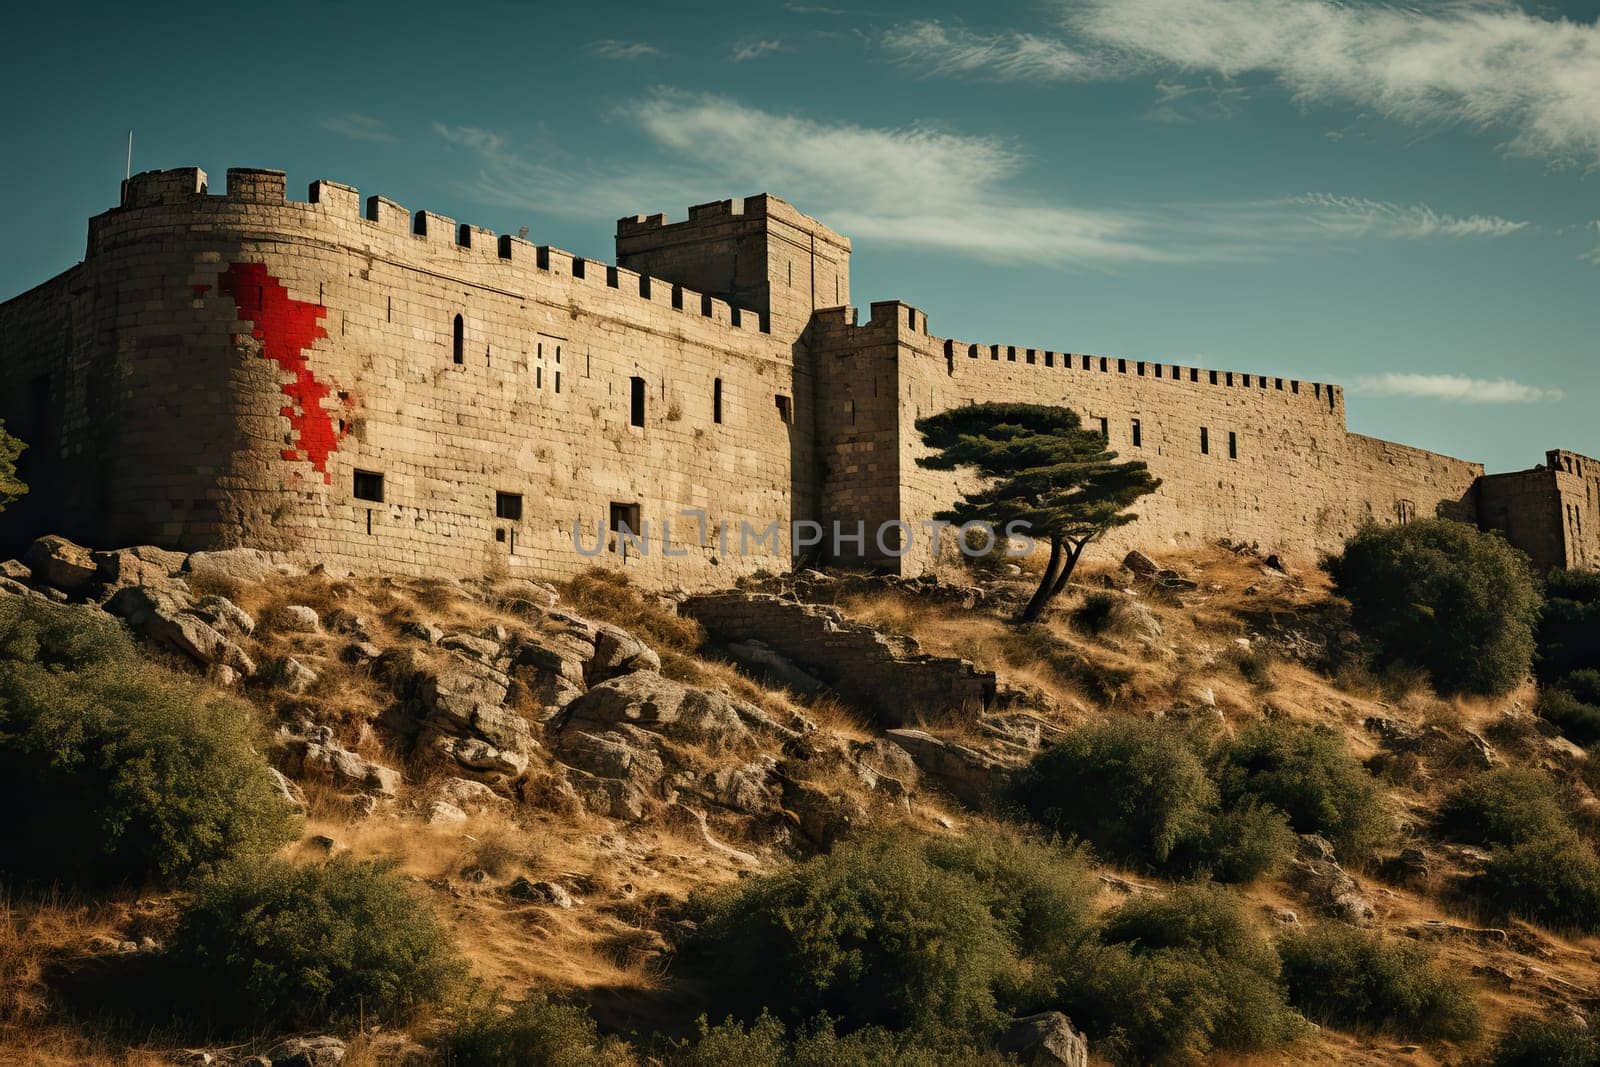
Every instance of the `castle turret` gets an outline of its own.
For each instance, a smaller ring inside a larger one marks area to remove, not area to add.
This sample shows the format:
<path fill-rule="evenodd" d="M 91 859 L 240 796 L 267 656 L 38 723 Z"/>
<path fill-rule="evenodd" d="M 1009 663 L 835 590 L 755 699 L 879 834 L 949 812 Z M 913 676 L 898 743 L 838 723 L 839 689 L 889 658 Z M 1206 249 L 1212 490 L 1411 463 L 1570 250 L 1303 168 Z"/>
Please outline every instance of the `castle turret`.
<path fill-rule="evenodd" d="M 845 306 L 849 301 L 850 240 L 769 193 L 691 206 L 687 222 L 667 223 L 664 214 L 619 218 L 615 243 L 619 266 L 725 299 L 731 304 L 758 309 L 772 335 L 791 340 L 799 337 L 816 309 Z"/>

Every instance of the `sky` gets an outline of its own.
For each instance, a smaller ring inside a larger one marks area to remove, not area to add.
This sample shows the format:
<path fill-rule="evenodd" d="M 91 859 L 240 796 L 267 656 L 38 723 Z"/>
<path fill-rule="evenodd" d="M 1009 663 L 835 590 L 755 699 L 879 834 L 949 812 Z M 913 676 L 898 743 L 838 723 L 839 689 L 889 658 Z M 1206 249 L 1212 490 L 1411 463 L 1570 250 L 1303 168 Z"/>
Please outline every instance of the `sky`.
<path fill-rule="evenodd" d="M 219 189 L 228 166 L 283 168 L 297 199 L 314 178 L 333 178 L 402 203 L 609 262 L 616 218 L 661 211 L 680 220 L 689 204 L 769 190 L 853 238 L 852 303 L 899 298 L 926 311 L 938 336 L 1333 381 L 1346 386 L 1350 429 L 1484 462 L 1491 471 L 1530 468 L 1555 446 L 1600 456 L 1600 0 L 1551 4 L 1440 0 L 1408 7 L 1319 0 L 1051 0 L 984 4 L 753 0 L 739 3 L 613 4 L 33 5 L 10 14 L 0 50 L 0 300 L 45 280 L 82 257 L 87 218 L 115 205 L 131 128 L 134 171 L 200 165 Z"/>

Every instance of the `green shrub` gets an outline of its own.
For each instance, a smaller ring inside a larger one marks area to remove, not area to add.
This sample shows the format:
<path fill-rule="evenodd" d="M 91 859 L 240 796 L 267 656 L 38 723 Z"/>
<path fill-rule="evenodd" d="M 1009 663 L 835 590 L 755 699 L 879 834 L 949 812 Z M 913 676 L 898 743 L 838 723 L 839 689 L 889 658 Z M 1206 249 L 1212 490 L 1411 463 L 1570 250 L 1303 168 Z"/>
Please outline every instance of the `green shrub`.
<path fill-rule="evenodd" d="M 1536 713 L 1559 729 L 1563 735 L 1580 745 L 1588 746 L 1600 741 L 1600 706 L 1580 700 L 1564 687 L 1546 688 L 1540 695 L 1536 708 Z"/>
<path fill-rule="evenodd" d="M 1249 648 L 1236 648 L 1228 657 L 1244 679 L 1259 690 L 1270 690 L 1275 683 L 1275 673 L 1276 661 L 1270 650 L 1259 646 L 1253 646 Z"/>
<path fill-rule="evenodd" d="M 0 839 L 0 876 L 26 882 L 60 881 L 84 886 L 180 880 L 233 858 L 265 855 L 295 835 L 298 818 L 273 786 L 268 767 L 252 746 L 253 711 L 241 702 L 140 658 L 121 626 L 93 610 L 13 597 L 0 601 L 0 810 L 7 812 L 7 831 Z"/>
<path fill-rule="evenodd" d="M 1206 871 L 1218 881 L 1239 884 L 1249 883 L 1274 875 L 1288 863 L 1298 849 L 1298 839 L 1284 813 L 1274 806 L 1247 797 L 1216 813 L 1211 820 L 1203 840 L 1194 851 L 1193 867 Z"/>
<path fill-rule="evenodd" d="M 505 1011 L 494 1001 L 475 1008 L 442 1042 L 446 1062 L 458 1067 L 600 1067 L 631 1062 L 625 1043 L 615 1039 L 602 1039 L 588 1011 L 581 1006 L 554 1002 L 540 996 Z"/>
<path fill-rule="evenodd" d="M 1546 575 L 1545 600 L 1538 623 L 1536 668 L 1541 683 L 1552 684 L 1582 669 L 1600 669 L 1600 572 L 1556 569 Z"/>
<path fill-rule="evenodd" d="M 1072 730 L 1060 743 L 1040 754 L 1017 778 L 1015 789 L 1018 800 L 1041 824 L 1065 836 L 1082 838 L 1115 859 L 1150 867 L 1164 867 L 1176 851 L 1204 839 L 1217 804 L 1217 791 L 1195 749 L 1177 729 L 1153 722 L 1124 719 Z"/>
<path fill-rule="evenodd" d="M 1405 1038 L 1467 1040 L 1479 1030 L 1479 1011 L 1466 981 L 1436 965 L 1432 954 L 1416 942 L 1392 938 L 1335 923 L 1326 923 L 1284 939 L 1279 946 L 1290 1001 L 1312 1020 L 1341 1027 L 1386 1030 Z"/>
<path fill-rule="evenodd" d="M 1487 904 L 1502 913 L 1517 915 L 1550 927 L 1600 930 L 1600 862 L 1590 845 L 1569 829 L 1549 836 L 1537 837 L 1495 853 L 1485 871 L 1472 880 L 1471 890 Z"/>
<path fill-rule="evenodd" d="M 1582 703 L 1592 706 L 1600 705 L 1600 670 L 1588 668 L 1575 671 L 1562 678 L 1558 684 L 1560 688 Z"/>
<path fill-rule="evenodd" d="M 1567 817 L 1557 799 L 1557 785 L 1549 776 L 1535 769 L 1506 767 L 1474 775 L 1450 793 L 1440 805 L 1437 822 L 1440 832 L 1453 839 L 1469 843 L 1497 846 L 1510 846 L 1538 838 L 1564 834 L 1570 829 Z"/>
<path fill-rule="evenodd" d="M 1102 936 L 1107 943 L 1128 945 L 1135 959 L 1147 958 L 1163 965 L 1148 972 L 1160 986 L 1177 978 L 1177 985 L 1189 989 L 1189 997 L 1210 1006 L 1186 1020 L 1193 1032 L 1179 1038 L 1174 1032 L 1157 1044 L 1203 1052 L 1209 1047 L 1243 1050 L 1271 1048 L 1293 1039 L 1305 1030 L 1304 1020 L 1288 1006 L 1280 979 L 1279 955 L 1248 917 L 1238 895 L 1217 887 L 1200 884 L 1180 888 L 1164 899 L 1150 895 L 1132 899 L 1111 914 Z M 1135 1012 L 1151 1010 L 1141 1004 L 1130 1009 Z"/>
<path fill-rule="evenodd" d="M 182 914 L 169 957 L 178 980 L 186 985 L 196 1015 L 226 1026 L 317 1026 L 362 1015 L 371 1022 L 403 1019 L 414 1009 L 444 1001 L 464 973 L 448 931 L 390 864 L 339 857 L 319 865 L 299 866 L 280 860 L 232 867 L 203 885 Z"/>
<path fill-rule="evenodd" d="M 1576 1020 L 1545 1019 L 1523 1017 L 1512 1020 L 1497 1043 L 1488 1067 L 1594 1067 L 1600 1063 L 1600 1045 L 1588 1026 Z"/>
<path fill-rule="evenodd" d="M 785 871 L 738 883 L 700 900 L 699 930 L 688 947 L 691 964 L 699 964 L 715 1004 L 741 1019 L 753 1019 L 768 1007 L 792 1025 L 824 1014 L 851 1028 L 878 1024 L 893 1029 L 923 1029 L 941 1024 L 978 1035 L 992 1031 L 1002 1020 L 996 992 L 1012 981 L 1020 953 L 990 909 L 994 894 L 967 874 L 935 865 L 913 839 L 902 835 L 870 835 Z"/>
<path fill-rule="evenodd" d="M 787 1041 L 785 1027 L 770 1015 L 763 1015 L 748 1026 L 731 1019 L 712 1027 L 701 1017 L 697 1038 L 680 1043 L 663 1057 L 668 1067 L 900 1067 L 967 1067 L 973 1065 L 999 1067 L 1015 1062 L 993 1051 L 981 1051 L 961 1036 L 937 1031 L 891 1031 L 872 1026 L 840 1035 L 825 1018 L 798 1031 Z"/>
<path fill-rule="evenodd" d="M 1425 668 L 1440 691 L 1494 694 L 1507 693 L 1527 676 L 1535 649 L 1533 631 L 1542 601 L 1526 557 L 1499 536 L 1448 520 L 1425 520 L 1398 526 L 1367 525 L 1346 543 L 1343 553 L 1327 563 L 1338 592 L 1351 601 L 1353 622 L 1358 630 L 1375 642 L 1379 663 L 1404 662 Z"/>
<path fill-rule="evenodd" d="M 1345 858 L 1361 857 L 1393 836 L 1394 821 L 1375 779 L 1346 751 L 1340 737 L 1329 729 L 1301 725 L 1279 720 L 1259 720 L 1223 748 L 1219 777 L 1223 802 L 1232 806 L 1253 797 L 1283 810 L 1296 833 L 1325 835 Z"/>

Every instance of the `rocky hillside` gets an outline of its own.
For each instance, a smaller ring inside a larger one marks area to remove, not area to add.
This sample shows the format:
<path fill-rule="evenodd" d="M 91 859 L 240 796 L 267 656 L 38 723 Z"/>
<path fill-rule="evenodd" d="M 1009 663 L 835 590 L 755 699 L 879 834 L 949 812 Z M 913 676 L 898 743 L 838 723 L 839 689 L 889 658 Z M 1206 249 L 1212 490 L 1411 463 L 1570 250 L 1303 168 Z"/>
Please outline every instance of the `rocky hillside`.
<path fill-rule="evenodd" d="M 1469 1034 L 1427 1039 L 1324 1017 L 1280 1049 L 1230 1052 L 1228 1062 L 1463 1063 L 1484 1055 L 1510 1019 L 1528 1014 L 1584 1017 L 1596 1000 L 1597 940 L 1489 912 L 1462 888 L 1491 863 L 1491 850 L 1436 831 L 1440 810 L 1459 783 L 1496 768 L 1537 769 L 1559 784 L 1565 809 L 1584 835 L 1600 820 L 1582 750 L 1532 714 L 1533 686 L 1502 699 L 1439 699 L 1420 680 L 1366 672 L 1344 608 L 1318 573 L 1293 574 L 1243 548 L 1087 568 L 1060 612 L 1023 630 L 1004 620 L 1029 590 L 1027 575 L 1000 568 L 922 580 L 797 572 L 707 597 L 649 593 L 601 571 L 558 587 L 524 580 L 351 579 L 301 572 L 248 549 L 182 554 L 145 547 L 97 551 L 45 537 L 22 560 L 0 564 L 0 598 L 70 606 L 122 623 L 156 662 L 240 699 L 281 799 L 301 814 L 284 856 L 303 866 L 337 857 L 388 858 L 443 919 L 481 998 L 576 1002 L 615 1040 L 606 1063 L 668 1058 L 699 1016 L 722 1017 L 699 973 L 677 961 L 696 924 L 696 893 L 781 872 L 864 835 L 887 830 L 931 840 L 989 838 L 1028 823 L 1012 785 L 1047 749 L 1093 724 L 1126 721 L 1179 725 L 1225 744 L 1261 721 L 1326 726 L 1371 779 L 1391 822 L 1371 850 L 1349 855 L 1324 835 L 1299 832 L 1289 856 L 1233 889 L 1264 939 L 1341 923 L 1423 946 L 1465 983 L 1484 1021 Z M 85 975 L 114 982 L 166 951 L 192 888 L 119 885 L 107 891 L 14 889 L 0 931 L 0 1061 L 32 1063 L 447 1063 L 463 1009 L 444 1003 L 395 1022 L 214 1035 L 142 1023 L 84 1003 Z M 1092 1027 L 1045 1014 L 1005 1027 L 995 1053 L 1029 1062 L 1073 1062 L 1103 1055 Z M 1093 912 L 1171 894 L 1182 877 L 1095 848 Z"/>

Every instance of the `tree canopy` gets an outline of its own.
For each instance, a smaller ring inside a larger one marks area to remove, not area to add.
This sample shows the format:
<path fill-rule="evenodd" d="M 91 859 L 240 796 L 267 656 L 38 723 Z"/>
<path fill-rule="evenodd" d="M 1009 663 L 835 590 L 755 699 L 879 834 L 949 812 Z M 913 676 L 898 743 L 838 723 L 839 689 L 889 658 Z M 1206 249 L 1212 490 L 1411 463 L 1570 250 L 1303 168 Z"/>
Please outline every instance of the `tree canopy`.
<path fill-rule="evenodd" d="M 1049 561 L 1037 591 L 1019 616 L 1019 621 L 1035 620 L 1064 588 L 1085 547 L 1107 531 L 1134 522 L 1138 515 L 1126 509 L 1161 485 L 1144 462 L 1120 460 L 1101 433 L 1084 429 L 1076 411 L 1049 405 L 988 403 L 959 407 L 917 420 L 915 426 L 934 453 L 917 461 L 921 467 L 938 470 L 973 469 L 983 478 L 983 485 L 934 518 L 958 524 L 983 523 L 1000 532 L 1014 526 L 1050 546 Z"/>

